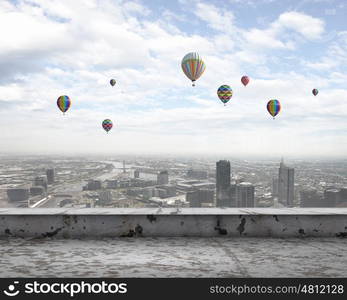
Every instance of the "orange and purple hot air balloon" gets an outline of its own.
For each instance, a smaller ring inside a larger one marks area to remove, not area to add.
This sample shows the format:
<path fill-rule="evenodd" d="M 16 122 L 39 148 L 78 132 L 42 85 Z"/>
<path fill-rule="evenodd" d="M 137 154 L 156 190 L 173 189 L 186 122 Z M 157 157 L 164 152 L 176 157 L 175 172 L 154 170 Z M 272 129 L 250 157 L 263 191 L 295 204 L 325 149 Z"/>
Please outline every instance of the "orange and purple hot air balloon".
<path fill-rule="evenodd" d="M 279 113 L 281 109 L 281 105 L 279 101 L 275 99 L 271 99 L 267 104 L 267 109 L 271 116 L 275 119 L 275 116 Z"/>
<path fill-rule="evenodd" d="M 244 86 L 246 86 L 248 84 L 250 80 L 248 76 L 242 76 L 241 81 Z"/>
<path fill-rule="evenodd" d="M 102 126 L 103 128 L 107 133 L 112 129 L 113 125 L 112 121 L 110 119 L 106 119 L 102 122 Z"/>
<path fill-rule="evenodd" d="M 314 88 L 312 91 L 312 93 L 315 97 L 318 93 L 318 89 Z"/>
<path fill-rule="evenodd" d="M 61 96 L 57 99 L 57 105 L 59 109 L 63 112 L 64 115 L 65 113 L 68 109 L 69 109 L 71 105 L 71 101 L 69 97 L 65 95 Z"/>

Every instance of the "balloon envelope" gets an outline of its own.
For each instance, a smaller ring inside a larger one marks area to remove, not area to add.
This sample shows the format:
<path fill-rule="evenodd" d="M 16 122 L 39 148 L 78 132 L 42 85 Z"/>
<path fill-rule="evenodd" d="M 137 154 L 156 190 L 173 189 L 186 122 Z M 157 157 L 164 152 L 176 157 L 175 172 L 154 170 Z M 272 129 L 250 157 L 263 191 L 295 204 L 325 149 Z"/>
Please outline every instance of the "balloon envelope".
<path fill-rule="evenodd" d="M 202 75 L 206 68 L 205 64 L 199 54 L 195 52 L 191 52 L 191 53 L 186 54 L 182 60 L 181 65 L 183 71 L 186 76 L 193 82 L 193 86 L 195 85 L 194 82 Z"/>
<path fill-rule="evenodd" d="M 318 89 L 313 89 L 312 92 L 315 97 L 318 93 Z"/>
<path fill-rule="evenodd" d="M 281 106 L 279 101 L 275 99 L 270 100 L 267 104 L 267 109 L 271 116 L 275 117 L 280 111 L 281 110 Z"/>
<path fill-rule="evenodd" d="M 249 83 L 250 80 L 248 76 L 243 76 L 241 79 L 242 84 L 245 86 Z"/>
<path fill-rule="evenodd" d="M 105 131 L 108 132 L 112 129 L 113 125 L 112 121 L 110 119 L 106 119 L 102 122 L 102 126 Z"/>
<path fill-rule="evenodd" d="M 233 94 L 233 92 L 230 86 L 228 85 L 223 85 L 219 87 L 217 91 L 217 94 L 219 98 L 224 104 L 228 102 L 231 98 Z"/>
<path fill-rule="evenodd" d="M 71 101 L 69 97 L 65 95 L 61 96 L 57 99 L 57 105 L 60 110 L 64 113 L 69 109 L 71 105 Z"/>
<path fill-rule="evenodd" d="M 113 87 L 116 83 L 116 80 L 115 79 L 111 79 L 110 82 L 110 83 Z"/>

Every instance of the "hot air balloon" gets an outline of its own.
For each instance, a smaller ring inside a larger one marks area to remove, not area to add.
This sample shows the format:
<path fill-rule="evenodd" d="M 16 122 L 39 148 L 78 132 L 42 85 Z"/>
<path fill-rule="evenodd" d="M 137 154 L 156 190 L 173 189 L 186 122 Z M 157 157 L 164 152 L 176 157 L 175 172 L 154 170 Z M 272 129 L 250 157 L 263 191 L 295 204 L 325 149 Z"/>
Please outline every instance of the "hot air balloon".
<path fill-rule="evenodd" d="M 229 101 L 233 94 L 233 92 L 230 86 L 228 85 L 223 85 L 219 87 L 217 91 L 217 94 L 219 98 L 224 104 L 225 106 L 228 101 Z"/>
<path fill-rule="evenodd" d="M 116 80 L 115 79 L 111 79 L 110 82 L 111 86 L 114 86 L 116 84 Z"/>
<path fill-rule="evenodd" d="M 274 99 L 270 100 L 267 104 L 267 109 L 271 116 L 273 116 L 274 119 L 276 115 L 280 112 L 281 106 L 280 102 L 278 100 Z"/>
<path fill-rule="evenodd" d="M 243 76 L 241 79 L 242 84 L 245 86 L 249 83 L 250 80 L 248 76 Z"/>
<path fill-rule="evenodd" d="M 312 92 L 312 93 L 315 97 L 318 93 L 318 89 L 313 89 Z"/>
<path fill-rule="evenodd" d="M 71 101 L 69 97 L 65 95 L 61 96 L 57 99 L 57 105 L 59 109 L 63 112 L 64 115 L 65 113 L 68 109 L 69 109 L 71 105 Z"/>
<path fill-rule="evenodd" d="M 102 122 L 102 126 L 103 128 L 107 133 L 112 129 L 113 125 L 112 121 L 110 119 L 106 119 Z"/>
<path fill-rule="evenodd" d="M 186 54 L 182 60 L 181 65 L 182 69 L 185 74 L 192 82 L 192 86 L 195 86 L 195 82 L 203 73 L 205 69 L 205 64 L 197 52 L 192 52 L 187 54 Z"/>

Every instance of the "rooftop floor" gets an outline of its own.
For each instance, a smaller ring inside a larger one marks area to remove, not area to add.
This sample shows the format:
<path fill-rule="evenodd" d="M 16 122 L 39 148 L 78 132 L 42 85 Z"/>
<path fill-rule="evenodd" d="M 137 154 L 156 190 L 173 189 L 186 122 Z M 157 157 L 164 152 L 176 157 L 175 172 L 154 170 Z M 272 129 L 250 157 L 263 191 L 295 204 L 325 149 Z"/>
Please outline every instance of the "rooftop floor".
<path fill-rule="evenodd" d="M 0 239 L 0 277 L 347 277 L 347 239 L 337 238 L 298 238 L 284 239 L 262 238 L 177 238 L 119 238 L 94 240 L 90 239 L 26 239 L 13 238 L 5 239 Z"/>

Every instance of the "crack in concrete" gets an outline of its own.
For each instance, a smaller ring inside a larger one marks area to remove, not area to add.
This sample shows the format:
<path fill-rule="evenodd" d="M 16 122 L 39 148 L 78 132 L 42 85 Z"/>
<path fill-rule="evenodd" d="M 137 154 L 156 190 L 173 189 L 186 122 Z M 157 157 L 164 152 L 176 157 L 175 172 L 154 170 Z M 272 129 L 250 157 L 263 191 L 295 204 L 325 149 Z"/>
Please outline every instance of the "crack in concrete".
<path fill-rule="evenodd" d="M 247 270 L 241 262 L 237 257 L 231 250 L 231 249 L 227 247 L 216 238 L 213 238 L 212 241 L 216 244 L 217 244 L 219 248 L 223 250 L 227 257 L 229 257 L 235 264 L 238 270 L 238 272 L 242 274 L 241 278 L 242 277 L 251 277 L 251 276 Z"/>

